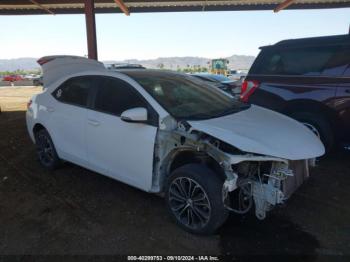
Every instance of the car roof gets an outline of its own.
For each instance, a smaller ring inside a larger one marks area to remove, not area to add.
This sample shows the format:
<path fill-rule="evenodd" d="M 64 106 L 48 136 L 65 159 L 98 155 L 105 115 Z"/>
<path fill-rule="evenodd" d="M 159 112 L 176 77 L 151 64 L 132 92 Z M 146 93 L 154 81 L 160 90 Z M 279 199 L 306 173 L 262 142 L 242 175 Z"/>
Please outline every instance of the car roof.
<path fill-rule="evenodd" d="M 196 77 L 208 78 L 211 78 L 211 74 L 207 73 L 192 73 L 194 74 L 189 74 Z"/>
<path fill-rule="evenodd" d="M 164 76 L 183 75 L 187 75 L 185 74 L 180 72 L 168 70 L 156 69 L 119 69 L 114 71 L 116 72 L 124 74 L 125 74 L 131 77 L 136 76 L 142 77 L 144 76 L 151 77 Z"/>
<path fill-rule="evenodd" d="M 212 75 L 212 74 L 204 72 L 200 72 L 198 73 L 194 73 L 191 75 L 196 75 L 203 76 Z"/>
<path fill-rule="evenodd" d="M 336 35 L 330 36 L 314 37 L 306 38 L 294 39 L 284 40 L 277 43 L 273 45 L 265 46 L 260 47 L 260 49 L 271 48 L 282 48 L 297 47 L 318 46 L 340 45 L 349 45 L 350 47 L 350 36 L 349 34 L 347 35 Z"/>
<path fill-rule="evenodd" d="M 227 78 L 226 76 L 219 74 L 203 73 L 197 73 L 193 74 L 193 75 L 206 77 L 211 78 L 217 79 L 218 77 L 221 78 L 219 77 L 224 78 L 222 77 L 226 78 Z"/>
<path fill-rule="evenodd" d="M 195 74 L 190 74 L 192 75 L 202 77 L 210 78 L 214 78 L 218 75 L 217 74 L 205 73 L 193 73 Z"/>
<path fill-rule="evenodd" d="M 111 64 L 105 64 L 105 67 L 110 70 L 129 69 L 145 69 L 145 67 L 140 64 L 123 63 L 113 63 Z"/>

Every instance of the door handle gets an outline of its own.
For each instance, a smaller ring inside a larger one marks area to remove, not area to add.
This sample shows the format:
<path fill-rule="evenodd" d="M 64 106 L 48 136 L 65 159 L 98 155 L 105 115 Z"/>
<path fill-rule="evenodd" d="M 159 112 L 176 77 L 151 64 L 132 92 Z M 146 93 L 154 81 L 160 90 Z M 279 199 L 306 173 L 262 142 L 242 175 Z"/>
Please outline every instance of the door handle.
<path fill-rule="evenodd" d="M 350 89 L 346 89 L 345 91 L 346 93 L 350 93 Z"/>
<path fill-rule="evenodd" d="M 53 107 L 49 106 L 47 108 L 48 113 L 49 112 L 54 112 L 55 110 Z"/>
<path fill-rule="evenodd" d="M 98 126 L 101 124 L 97 121 L 92 119 L 88 119 L 88 123 L 93 126 Z"/>

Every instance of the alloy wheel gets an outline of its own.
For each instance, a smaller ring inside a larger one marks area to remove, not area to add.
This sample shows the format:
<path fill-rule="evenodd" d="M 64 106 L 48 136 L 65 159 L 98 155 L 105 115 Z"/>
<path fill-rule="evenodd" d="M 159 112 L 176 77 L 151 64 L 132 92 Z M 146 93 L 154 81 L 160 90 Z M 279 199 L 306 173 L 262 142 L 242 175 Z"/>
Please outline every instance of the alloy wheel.
<path fill-rule="evenodd" d="M 46 166 L 48 166 L 52 164 L 54 160 L 54 151 L 53 146 L 50 140 L 47 136 L 43 134 L 39 134 L 37 138 L 37 154 L 38 152 L 39 160 Z"/>
<path fill-rule="evenodd" d="M 211 214 L 211 207 L 209 199 L 204 189 L 197 182 L 192 179 L 185 177 L 179 177 L 173 180 L 169 188 L 169 204 L 171 209 L 177 220 L 187 227 L 193 229 L 203 228 L 209 222 Z"/>

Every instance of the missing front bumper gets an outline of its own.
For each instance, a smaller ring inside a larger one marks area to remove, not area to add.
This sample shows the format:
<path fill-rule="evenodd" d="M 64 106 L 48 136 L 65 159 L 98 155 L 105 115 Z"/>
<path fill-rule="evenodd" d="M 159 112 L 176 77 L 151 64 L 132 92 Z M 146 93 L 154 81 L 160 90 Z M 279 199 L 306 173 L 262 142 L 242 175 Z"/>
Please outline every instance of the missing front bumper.
<path fill-rule="evenodd" d="M 244 181 L 245 189 L 246 197 L 251 198 L 255 205 L 255 213 L 258 219 L 264 219 L 266 216 L 266 212 L 270 210 L 276 205 L 284 203 L 300 186 L 309 177 L 308 160 L 300 160 L 298 161 L 291 161 L 287 164 L 277 162 L 273 164 L 270 174 L 259 174 L 253 179 L 248 179 Z M 240 190 L 242 189 L 239 184 L 237 189 L 228 186 L 230 182 L 226 181 L 223 188 L 224 203 L 227 202 L 226 199 L 230 192 L 234 190 Z M 232 208 L 232 206 L 225 205 L 231 211 L 242 214 L 247 212 L 247 210 L 244 211 Z M 249 191 L 248 193 L 247 186 L 249 183 Z"/>

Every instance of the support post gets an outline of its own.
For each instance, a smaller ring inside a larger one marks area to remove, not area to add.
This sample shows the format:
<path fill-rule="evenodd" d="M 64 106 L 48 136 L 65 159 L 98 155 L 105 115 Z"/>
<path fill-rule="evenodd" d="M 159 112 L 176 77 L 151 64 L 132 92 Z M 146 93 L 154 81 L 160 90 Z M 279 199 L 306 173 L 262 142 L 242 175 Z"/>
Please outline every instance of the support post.
<path fill-rule="evenodd" d="M 94 4 L 94 0 L 85 0 L 85 12 L 86 24 L 87 40 L 88 54 L 88 58 L 98 60 L 97 49 L 96 30 L 95 15 Z"/>

